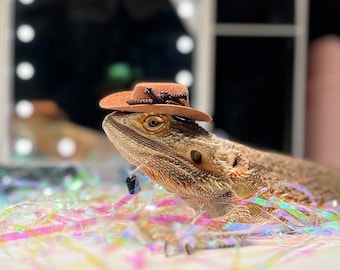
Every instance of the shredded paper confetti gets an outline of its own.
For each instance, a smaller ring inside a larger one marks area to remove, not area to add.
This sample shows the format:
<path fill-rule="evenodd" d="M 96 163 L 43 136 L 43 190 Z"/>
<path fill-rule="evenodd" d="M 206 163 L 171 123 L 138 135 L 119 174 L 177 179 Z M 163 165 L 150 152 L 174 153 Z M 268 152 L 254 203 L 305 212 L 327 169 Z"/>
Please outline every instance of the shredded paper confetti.
<path fill-rule="evenodd" d="M 330 202 L 328 209 L 320 209 L 313 205 L 309 207 L 285 202 L 276 197 L 264 199 L 257 195 L 247 200 L 243 203 L 252 203 L 261 207 L 275 209 L 272 213 L 273 220 L 287 220 L 284 222 L 248 224 L 228 223 L 224 226 L 224 230 L 219 232 L 211 232 L 208 228 L 212 226 L 215 221 L 211 219 L 204 213 L 190 208 L 179 198 L 166 192 L 160 187 L 156 187 L 146 178 L 140 175 L 132 177 L 142 191 L 136 194 L 130 194 L 128 189 L 124 184 L 124 175 L 120 181 L 123 185 L 119 185 L 104 181 L 97 175 L 82 168 L 50 168 L 44 175 L 43 179 L 39 179 L 31 172 L 18 175 L 18 170 L 2 172 L 1 192 L 0 233 L 0 247 L 10 252 L 12 245 L 19 242 L 22 250 L 33 252 L 35 257 L 44 248 L 52 243 L 61 243 L 65 245 L 72 245 L 86 243 L 101 245 L 105 248 L 130 247 L 146 247 L 153 253 L 160 253 L 168 256 L 187 252 L 189 247 L 194 247 L 203 237 L 207 242 L 207 246 L 212 248 L 224 245 L 238 245 L 237 235 L 249 235 L 254 238 L 273 238 L 280 243 L 282 234 L 311 236 L 324 235 L 332 235 L 340 233 L 339 209 L 336 201 Z M 279 185 L 289 185 L 307 194 L 313 203 L 313 198 L 304 187 L 283 182 Z"/>

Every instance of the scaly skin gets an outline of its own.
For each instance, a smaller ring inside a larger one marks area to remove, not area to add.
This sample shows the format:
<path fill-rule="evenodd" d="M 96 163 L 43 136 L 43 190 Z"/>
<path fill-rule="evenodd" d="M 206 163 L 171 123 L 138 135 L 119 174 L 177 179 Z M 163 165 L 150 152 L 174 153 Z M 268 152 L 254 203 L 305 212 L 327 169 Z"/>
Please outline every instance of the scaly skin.
<path fill-rule="evenodd" d="M 311 205 L 312 201 L 305 193 L 286 185 L 282 185 L 278 183 L 296 183 L 305 187 L 315 198 L 317 204 L 320 208 L 328 201 L 340 199 L 340 172 L 303 160 L 275 153 L 261 151 L 227 140 L 219 138 L 203 129 L 193 121 L 172 116 L 153 113 L 135 113 L 113 112 L 106 117 L 103 123 L 103 128 L 117 150 L 130 162 L 136 166 L 152 180 L 162 186 L 170 192 L 178 194 L 192 207 L 202 209 L 214 219 L 225 222 L 241 222 L 252 223 L 272 220 L 269 207 L 265 209 L 251 203 L 241 203 L 246 199 L 256 196 L 266 199 L 273 195 L 284 201 L 306 205 Z"/>

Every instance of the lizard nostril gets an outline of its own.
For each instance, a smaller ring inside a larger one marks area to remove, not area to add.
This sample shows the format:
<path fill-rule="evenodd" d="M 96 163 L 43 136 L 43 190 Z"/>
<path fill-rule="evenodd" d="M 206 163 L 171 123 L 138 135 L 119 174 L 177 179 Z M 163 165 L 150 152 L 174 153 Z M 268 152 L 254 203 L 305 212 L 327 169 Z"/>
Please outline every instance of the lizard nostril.
<path fill-rule="evenodd" d="M 198 164 L 202 162 L 202 156 L 200 152 L 195 150 L 191 150 L 191 158 L 194 163 Z"/>
<path fill-rule="evenodd" d="M 233 162 L 232 166 L 234 169 L 237 165 L 238 166 L 239 159 L 238 161 L 238 159 L 237 156 Z"/>

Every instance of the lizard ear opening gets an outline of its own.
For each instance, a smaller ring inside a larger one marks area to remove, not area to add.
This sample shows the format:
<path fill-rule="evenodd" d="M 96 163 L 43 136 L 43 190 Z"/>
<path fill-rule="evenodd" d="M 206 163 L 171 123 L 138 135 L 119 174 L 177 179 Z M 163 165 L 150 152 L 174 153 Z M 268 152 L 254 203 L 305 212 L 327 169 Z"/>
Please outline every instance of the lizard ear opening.
<path fill-rule="evenodd" d="M 240 166 L 242 167 L 244 165 L 244 161 L 243 161 L 241 156 L 237 153 L 233 151 L 229 152 L 226 158 L 226 162 L 229 163 L 227 164 L 233 168 L 239 167 Z"/>
<path fill-rule="evenodd" d="M 234 169 L 237 165 L 238 167 L 239 161 L 239 157 L 237 156 L 235 156 L 235 158 L 233 162 L 232 161 L 232 166 Z"/>
<path fill-rule="evenodd" d="M 191 150 L 191 158 L 194 163 L 199 164 L 202 162 L 202 156 L 200 152 L 196 150 Z"/>

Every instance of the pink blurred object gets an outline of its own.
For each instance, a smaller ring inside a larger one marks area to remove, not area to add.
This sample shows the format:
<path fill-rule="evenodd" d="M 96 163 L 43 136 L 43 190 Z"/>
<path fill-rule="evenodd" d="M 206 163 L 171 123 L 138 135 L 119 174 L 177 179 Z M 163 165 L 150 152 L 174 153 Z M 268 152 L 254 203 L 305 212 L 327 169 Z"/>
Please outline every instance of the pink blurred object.
<path fill-rule="evenodd" d="M 309 62 L 307 96 L 306 133 L 306 157 L 311 160 L 330 166 L 335 167 L 340 169 L 340 37 L 334 36 L 325 36 L 312 43 L 309 54 Z"/>

